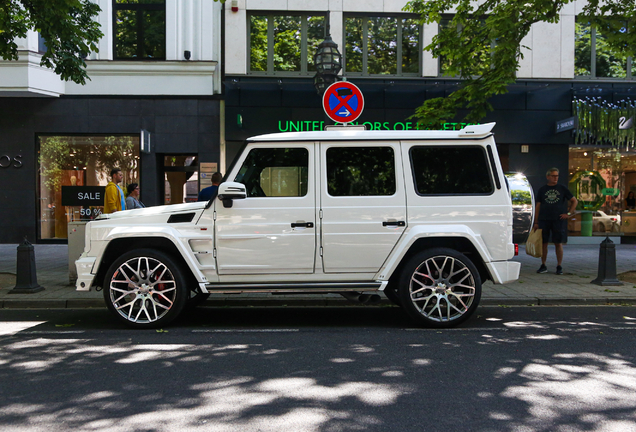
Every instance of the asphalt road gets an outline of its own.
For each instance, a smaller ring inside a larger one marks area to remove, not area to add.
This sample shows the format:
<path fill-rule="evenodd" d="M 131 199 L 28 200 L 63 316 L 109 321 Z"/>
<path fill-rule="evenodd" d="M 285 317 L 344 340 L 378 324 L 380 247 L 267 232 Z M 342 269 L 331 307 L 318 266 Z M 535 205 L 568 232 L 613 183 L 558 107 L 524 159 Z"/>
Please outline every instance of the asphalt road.
<path fill-rule="evenodd" d="M 476 317 L 457 329 L 443 330 L 412 328 L 398 308 L 351 308 L 228 308 L 197 310 L 171 327 L 158 330 L 129 330 L 117 323 L 106 310 L 0 310 L 0 431 L 15 431 L 362 431 L 636 431 L 636 307 L 559 307 L 479 308 Z"/>

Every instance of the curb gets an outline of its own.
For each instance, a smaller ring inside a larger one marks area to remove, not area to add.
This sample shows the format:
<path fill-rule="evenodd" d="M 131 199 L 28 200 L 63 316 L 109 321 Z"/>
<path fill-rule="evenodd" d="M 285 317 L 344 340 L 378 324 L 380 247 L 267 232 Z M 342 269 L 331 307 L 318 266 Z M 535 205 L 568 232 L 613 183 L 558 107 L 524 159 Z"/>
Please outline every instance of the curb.
<path fill-rule="evenodd" d="M 297 307 L 397 307 L 384 297 L 380 302 L 373 304 L 364 304 L 356 303 L 343 299 L 274 299 L 246 298 L 244 299 L 212 299 L 205 302 L 199 307 L 218 308 L 264 307 L 292 308 Z M 492 298 L 482 299 L 479 306 L 493 307 L 500 306 L 592 306 L 625 305 L 636 305 L 636 297 L 624 298 Z M 58 300 L 46 299 L 17 299 L 15 300 L 0 300 L 0 309 L 87 309 L 94 308 L 105 309 L 106 305 L 102 299 L 62 299 Z"/>

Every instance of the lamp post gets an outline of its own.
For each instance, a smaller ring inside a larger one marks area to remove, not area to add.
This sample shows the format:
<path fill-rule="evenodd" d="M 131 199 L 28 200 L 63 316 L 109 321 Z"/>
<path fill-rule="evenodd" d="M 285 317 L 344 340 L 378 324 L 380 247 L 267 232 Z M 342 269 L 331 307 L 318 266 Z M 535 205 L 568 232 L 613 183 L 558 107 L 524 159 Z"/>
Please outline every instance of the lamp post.
<path fill-rule="evenodd" d="M 319 95 L 322 95 L 327 87 L 333 83 L 339 81 L 338 74 L 342 68 L 341 59 L 341 54 L 338 50 L 338 45 L 332 40 L 330 35 L 327 35 L 326 39 L 320 43 L 314 57 L 314 62 L 316 69 L 316 74 L 314 77 L 314 85 Z"/>

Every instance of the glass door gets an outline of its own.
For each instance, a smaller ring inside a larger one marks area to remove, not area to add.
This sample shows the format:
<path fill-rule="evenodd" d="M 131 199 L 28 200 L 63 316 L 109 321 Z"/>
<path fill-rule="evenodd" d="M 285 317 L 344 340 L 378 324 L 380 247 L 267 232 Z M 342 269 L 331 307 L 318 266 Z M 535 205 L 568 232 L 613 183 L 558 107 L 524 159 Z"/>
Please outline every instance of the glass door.
<path fill-rule="evenodd" d="M 198 197 L 199 185 L 199 170 L 198 157 L 195 155 L 163 155 L 164 202 L 165 205 L 192 202 L 196 202 Z"/>

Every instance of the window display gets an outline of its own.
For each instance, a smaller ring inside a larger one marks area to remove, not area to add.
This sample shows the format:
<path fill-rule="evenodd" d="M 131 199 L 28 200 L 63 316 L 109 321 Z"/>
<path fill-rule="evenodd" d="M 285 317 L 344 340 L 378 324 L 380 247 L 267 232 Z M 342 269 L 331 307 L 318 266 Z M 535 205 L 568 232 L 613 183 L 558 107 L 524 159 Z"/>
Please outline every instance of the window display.
<path fill-rule="evenodd" d="M 568 228 L 571 234 L 580 235 L 636 235 L 636 211 L 630 208 L 628 199 L 630 192 L 636 192 L 636 152 L 612 147 L 578 147 L 569 149 L 569 188 L 578 200 L 577 213 L 570 218 Z"/>
<path fill-rule="evenodd" d="M 121 185 L 124 190 L 126 185 L 134 182 L 139 184 L 139 136 L 40 136 L 38 183 L 40 209 L 39 232 L 39 239 L 67 239 L 67 226 L 69 222 L 91 220 L 98 216 L 103 210 L 104 189 L 108 182 L 110 170 L 118 166 L 122 171 L 124 178 Z"/>

